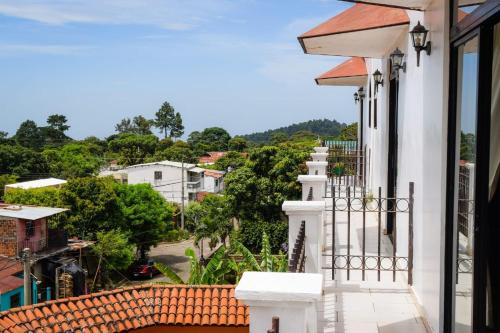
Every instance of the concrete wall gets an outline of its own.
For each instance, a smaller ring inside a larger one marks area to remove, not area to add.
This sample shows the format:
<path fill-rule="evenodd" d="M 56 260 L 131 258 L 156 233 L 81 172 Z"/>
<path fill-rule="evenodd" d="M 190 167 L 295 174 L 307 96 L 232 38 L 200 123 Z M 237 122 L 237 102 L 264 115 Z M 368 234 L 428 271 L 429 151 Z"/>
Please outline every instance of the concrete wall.
<path fill-rule="evenodd" d="M 414 237 L 414 292 L 427 318 L 430 328 L 437 333 L 442 328 L 442 315 L 444 247 L 446 160 L 448 60 L 449 39 L 448 34 L 448 6 L 446 0 L 433 0 L 425 12 L 407 11 L 410 18 L 410 29 L 420 21 L 431 31 L 429 37 L 432 42 L 432 53 L 429 57 L 422 51 L 419 68 L 416 64 L 416 53 L 407 34 L 395 42 L 383 59 L 371 59 L 367 61 L 368 74 L 378 69 L 384 74 L 384 87 L 379 87 L 378 98 L 378 125 L 376 129 L 372 126 L 368 128 L 369 106 L 368 87 L 365 87 L 366 97 L 364 104 L 364 135 L 367 146 L 367 181 L 368 191 L 376 195 L 379 185 L 383 190 L 383 197 L 386 196 L 387 181 L 388 127 L 389 54 L 398 46 L 406 55 L 407 69 L 406 73 L 400 72 L 398 123 L 398 182 L 397 189 L 398 197 L 408 197 L 408 182 L 415 182 Z M 398 255 L 406 257 L 408 245 L 407 214 L 398 214 L 397 219 L 398 234 Z M 371 150 L 371 158 L 368 162 L 368 154 Z"/>

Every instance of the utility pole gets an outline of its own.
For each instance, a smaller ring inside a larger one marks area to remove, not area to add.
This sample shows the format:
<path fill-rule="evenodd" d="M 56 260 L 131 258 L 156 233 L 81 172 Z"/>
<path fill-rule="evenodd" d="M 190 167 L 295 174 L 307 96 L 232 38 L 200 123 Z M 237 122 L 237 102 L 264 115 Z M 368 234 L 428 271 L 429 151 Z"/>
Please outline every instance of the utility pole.
<path fill-rule="evenodd" d="M 31 267 L 30 250 L 29 248 L 25 248 L 22 252 L 21 260 L 23 263 L 24 274 L 23 280 L 24 278 L 24 305 L 29 305 L 32 303 L 31 292 Z"/>
<path fill-rule="evenodd" d="M 181 180 L 181 221 L 181 229 L 184 230 L 184 195 L 185 197 L 184 188 L 184 161 L 182 161 Z"/>

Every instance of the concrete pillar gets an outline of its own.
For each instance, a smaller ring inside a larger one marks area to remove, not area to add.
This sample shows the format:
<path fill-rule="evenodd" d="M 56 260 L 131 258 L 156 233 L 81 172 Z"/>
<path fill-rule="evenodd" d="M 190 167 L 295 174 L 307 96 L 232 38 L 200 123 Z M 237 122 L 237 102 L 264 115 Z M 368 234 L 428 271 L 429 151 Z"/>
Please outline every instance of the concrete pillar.
<path fill-rule="evenodd" d="M 309 154 L 311 155 L 313 161 L 327 161 L 328 155 L 328 153 L 313 153 Z"/>
<path fill-rule="evenodd" d="M 289 255 L 290 256 L 300 228 L 301 222 L 305 220 L 305 253 L 306 259 L 305 268 L 305 272 L 310 273 L 321 273 L 322 261 L 323 235 L 323 216 L 325 209 L 325 201 L 284 201 L 282 209 L 289 218 L 289 231 L 288 235 Z"/>
<path fill-rule="evenodd" d="M 311 175 L 326 175 L 327 167 L 328 166 L 328 162 L 324 161 L 318 162 L 320 161 L 307 161 L 306 164 L 308 168 L 308 174 Z"/>
<path fill-rule="evenodd" d="M 327 147 L 314 147 L 314 151 L 317 153 L 328 153 L 329 148 Z"/>
<path fill-rule="evenodd" d="M 249 307 L 250 315 L 250 333 L 264 333 L 271 329 L 273 317 L 279 317 L 279 332 L 308 333 L 318 333 L 317 322 L 317 315 L 318 303 L 321 299 L 323 284 L 322 274 L 292 273 L 254 272 L 245 272 L 235 290 L 235 297 Z"/>
<path fill-rule="evenodd" d="M 306 201 L 311 187 L 312 189 L 313 196 L 312 199 L 314 201 L 320 201 L 324 199 L 326 193 L 327 175 L 299 175 L 298 180 L 302 185 L 302 200 Z"/>

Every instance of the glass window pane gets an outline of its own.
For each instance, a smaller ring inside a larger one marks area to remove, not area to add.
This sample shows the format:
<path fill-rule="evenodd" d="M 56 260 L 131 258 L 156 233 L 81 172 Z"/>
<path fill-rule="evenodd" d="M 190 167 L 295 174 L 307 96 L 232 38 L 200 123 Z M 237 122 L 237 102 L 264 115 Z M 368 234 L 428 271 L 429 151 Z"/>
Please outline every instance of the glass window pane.
<path fill-rule="evenodd" d="M 472 321 L 472 284 L 474 255 L 473 250 L 474 236 L 474 208 L 475 204 L 474 189 L 476 154 L 476 133 L 478 58 L 477 48 L 478 42 L 477 36 L 459 48 L 459 74 L 457 110 L 457 148 L 459 157 L 456 163 L 457 176 L 456 193 L 455 239 L 457 244 L 456 249 L 456 263 L 455 274 L 456 278 L 455 295 L 455 332 L 470 332 Z"/>
<path fill-rule="evenodd" d="M 459 22 L 463 19 L 469 14 L 477 8 L 483 3 L 487 1 L 485 0 L 459 0 L 457 1 L 458 5 L 458 8 L 456 14 L 456 21 Z"/>

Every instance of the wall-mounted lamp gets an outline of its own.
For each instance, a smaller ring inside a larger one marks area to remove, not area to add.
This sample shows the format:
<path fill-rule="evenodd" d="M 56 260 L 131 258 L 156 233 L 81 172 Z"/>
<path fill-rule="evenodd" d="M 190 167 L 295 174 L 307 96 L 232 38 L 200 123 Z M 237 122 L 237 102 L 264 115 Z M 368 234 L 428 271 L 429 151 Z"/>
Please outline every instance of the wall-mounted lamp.
<path fill-rule="evenodd" d="M 354 93 L 354 99 L 356 105 L 358 103 L 356 102 L 362 101 L 365 97 L 365 95 L 363 87 L 360 87 L 357 92 Z"/>
<path fill-rule="evenodd" d="M 404 60 L 405 54 L 398 48 L 396 48 L 390 55 L 391 66 L 392 68 L 393 73 L 397 78 L 399 75 L 399 70 L 403 69 L 403 72 L 406 72 L 406 63 Z"/>
<path fill-rule="evenodd" d="M 357 92 L 355 92 L 354 95 L 354 101 L 356 105 L 360 100 L 359 96 Z"/>
<path fill-rule="evenodd" d="M 381 85 L 383 88 L 384 84 L 384 82 L 382 73 L 377 69 L 372 75 L 373 75 L 374 82 L 375 86 L 375 94 L 378 90 L 378 86 Z"/>
<path fill-rule="evenodd" d="M 428 56 L 431 54 L 431 42 L 427 40 L 429 30 L 427 30 L 424 26 L 420 24 L 419 20 L 418 23 L 410 32 L 412 39 L 413 45 L 417 53 L 417 67 L 419 66 L 420 60 L 420 52 L 425 50 Z"/>

